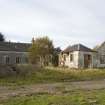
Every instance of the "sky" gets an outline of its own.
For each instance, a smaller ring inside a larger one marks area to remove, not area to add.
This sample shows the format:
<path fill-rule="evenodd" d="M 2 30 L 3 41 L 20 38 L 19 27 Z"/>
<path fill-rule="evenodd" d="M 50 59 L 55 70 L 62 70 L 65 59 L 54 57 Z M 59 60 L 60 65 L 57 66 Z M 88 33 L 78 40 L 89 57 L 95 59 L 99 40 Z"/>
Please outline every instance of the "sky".
<path fill-rule="evenodd" d="M 92 48 L 98 44 L 101 44 L 105 39 L 105 0 L 0 0 L 0 31 L 4 34 L 7 41 L 22 42 L 26 42 L 24 43 L 31 42 L 31 41 L 34 36 L 34 38 L 38 37 L 47 36 L 54 42 L 55 47 L 60 47 L 63 49 L 69 45 L 76 44 L 80 43 Z"/>

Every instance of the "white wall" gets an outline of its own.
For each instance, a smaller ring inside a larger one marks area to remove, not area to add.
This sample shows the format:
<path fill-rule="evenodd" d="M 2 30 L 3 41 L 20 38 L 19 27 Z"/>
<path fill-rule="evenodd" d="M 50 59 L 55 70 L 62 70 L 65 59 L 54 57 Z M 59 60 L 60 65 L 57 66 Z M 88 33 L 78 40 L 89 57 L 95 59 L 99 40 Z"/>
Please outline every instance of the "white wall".
<path fill-rule="evenodd" d="M 78 56 L 79 58 L 78 54 L 79 56 L 79 51 L 73 51 L 75 52 L 70 52 L 66 58 L 65 65 L 66 66 L 67 66 L 71 68 L 78 68 L 78 58 L 79 60 Z M 70 54 L 73 54 L 73 61 L 70 61 Z"/>
<path fill-rule="evenodd" d="M 66 60 L 64 61 L 64 65 L 70 68 L 84 68 L 84 54 L 88 54 L 92 56 L 92 61 L 90 67 L 90 68 L 95 67 L 99 66 L 97 65 L 98 59 L 97 61 L 97 56 L 96 52 L 89 52 L 77 51 L 73 51 L 75 52 L 71 52 L 68 54 L 64 54 L 62 55 L 66 55 Z M 70 54 L 73 54 L 74 57 L 72 58 L 74 58 L 72 62 L 70 60 Z M 60 56 L 59 59 L 60 57 L 59 61 L 64 60 L 60 58 L 63 58 L 60 54 Z"/>

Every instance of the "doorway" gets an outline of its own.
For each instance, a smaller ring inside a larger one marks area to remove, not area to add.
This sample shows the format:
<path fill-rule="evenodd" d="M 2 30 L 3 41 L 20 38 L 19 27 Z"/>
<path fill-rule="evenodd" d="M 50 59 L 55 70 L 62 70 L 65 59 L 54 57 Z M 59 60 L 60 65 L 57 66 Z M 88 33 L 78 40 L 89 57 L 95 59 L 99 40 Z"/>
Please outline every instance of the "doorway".
<path fill-rule="evenodd" d="M 86 68 L 90 67 L 90 66 L 92 62 L 92 56 L 88 54 L 84 54 L 84 67 Z"/>

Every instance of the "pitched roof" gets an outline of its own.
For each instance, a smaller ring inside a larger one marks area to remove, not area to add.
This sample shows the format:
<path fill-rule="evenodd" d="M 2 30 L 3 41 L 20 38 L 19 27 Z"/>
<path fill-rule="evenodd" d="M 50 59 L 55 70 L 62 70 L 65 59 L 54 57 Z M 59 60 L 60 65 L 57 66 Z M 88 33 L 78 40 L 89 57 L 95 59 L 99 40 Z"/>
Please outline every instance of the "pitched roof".
<path fill-rule="evenodd" d="M 104 45 L 105 47 L 105 41 L 94 49 L 96 50 L 94 51 L 99 51 Z"/>
<path fill-rule="evenodd" d="M 82 51 L 89 52 L 93 52 L 93 50 L 81 44 L 74 44 L 76 45 L 68 46 L 63 52 L 65 53 L 75 51 Z"/>
<path fill-rule="evenodd" d="M 0 42 L 0 51 L 12 51 L 23 52 L 27 52 L 29 47 L 32 45 L 28 43 L 21 43 L 7 42 Z"/>

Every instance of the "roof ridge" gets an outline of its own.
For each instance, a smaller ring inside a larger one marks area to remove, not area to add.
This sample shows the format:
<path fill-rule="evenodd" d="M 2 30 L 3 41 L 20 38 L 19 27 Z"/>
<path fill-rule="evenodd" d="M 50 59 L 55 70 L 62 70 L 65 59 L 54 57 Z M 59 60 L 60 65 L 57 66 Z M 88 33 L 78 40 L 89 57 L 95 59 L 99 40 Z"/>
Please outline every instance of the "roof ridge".
<path fill-rule="evenodd" d="M 32 45 L 27 43 L 23 43 L 9 42 L 1 42 L 0 45 L 0 51 L 16 51 L 23 52 L 27 51 L 27 49 Z"/>
<path fill-rule="evenodd" d="M 0 41 L 0 43 L 5 43 L 16 44 L 30 44 L 32 43 L 20 42 L 6 42 L 8 41 L 4 42 Z"/>
<path fill-rule="evenodd" d="M 75 44 L 70 47 L 68 47 L 62 52 L 66 52 L 77 51 L 84 51 L 87 52 L 85 51 L 90 52 L 94 51 L 90 48 L 86 46 L 79 43 L 80 44 Z"/>

